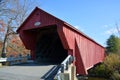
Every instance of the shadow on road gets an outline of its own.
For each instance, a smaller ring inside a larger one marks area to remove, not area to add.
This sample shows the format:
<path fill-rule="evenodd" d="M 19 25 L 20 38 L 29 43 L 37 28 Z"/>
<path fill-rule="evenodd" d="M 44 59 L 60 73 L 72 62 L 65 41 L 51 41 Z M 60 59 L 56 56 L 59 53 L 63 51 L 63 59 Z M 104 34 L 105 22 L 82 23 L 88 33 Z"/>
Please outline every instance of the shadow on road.
<path fill-rule="evenodd" d="M 11 66 L 48 66 L 53 65 L 57 65 L 59 64 L 53 63 L 46 63 L 40 62 L 42 63 L 37 63 L 31 60 L 25 63 L 13 65 Z"/>

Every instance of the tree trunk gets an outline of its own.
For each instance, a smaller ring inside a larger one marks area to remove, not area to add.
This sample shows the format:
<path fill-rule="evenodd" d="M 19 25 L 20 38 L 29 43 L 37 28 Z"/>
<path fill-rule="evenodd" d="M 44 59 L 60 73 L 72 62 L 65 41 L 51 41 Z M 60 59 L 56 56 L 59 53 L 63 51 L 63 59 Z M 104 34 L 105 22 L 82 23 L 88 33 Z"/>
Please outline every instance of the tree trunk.
<path fill-rule="evenodd" d="M 6 44 L 7 40 L 8 35 L 7 35 L 9 31 L 9 28 L 7 28 L 7 31 L 5 35 L 2 47 L 2 52 L 1 57 L 5 58 L 6 56 L 6 50 L 7 44 L 6 46 L 7 42 Z"/>
<path fill-rule="evenodd" d="M 7 41 L 10 29 L 10 24 L 12 21 L 12 19 L 10 19 L 7 26 L 7 30 L 5 35 L 2 47 L 2 52 L 1 57 L 5 58 L 6 57 L 6 53 Z"/>

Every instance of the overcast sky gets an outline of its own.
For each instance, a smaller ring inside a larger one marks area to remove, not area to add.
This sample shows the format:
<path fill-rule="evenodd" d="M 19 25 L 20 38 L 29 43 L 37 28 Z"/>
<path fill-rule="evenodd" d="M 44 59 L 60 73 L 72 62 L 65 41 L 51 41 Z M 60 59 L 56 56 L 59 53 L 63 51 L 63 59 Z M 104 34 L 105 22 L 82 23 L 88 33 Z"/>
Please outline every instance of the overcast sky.
<path fill-rule="evenodd" d="M 37 0 L 39 1 L 35 0 L 38 2 L 34 5 L 34 7 L 37 6 L 42 9 L 51 14 L 65 21 L 78 29 L 83 32 L 90 37 L 100 44 L 104 46 L 106 45 L 106 41 L 109 37 L 111 34 L 115 34 L 115 35 L 119 36 L 119 35 L 116 28 L 116 24 L 117 22 L 119 28 L 120 24 L 120 0 Z"/>

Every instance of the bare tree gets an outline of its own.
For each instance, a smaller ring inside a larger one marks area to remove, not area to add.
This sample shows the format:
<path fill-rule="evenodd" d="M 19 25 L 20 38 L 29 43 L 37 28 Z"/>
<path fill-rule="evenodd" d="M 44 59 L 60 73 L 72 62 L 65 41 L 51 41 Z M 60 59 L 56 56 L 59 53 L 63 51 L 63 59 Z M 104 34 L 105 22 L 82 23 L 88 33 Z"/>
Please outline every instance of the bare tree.
<path fill-rule="evenodd" d="M 118 32 L 119 36 L 120 39 L 120 32 L 118 24 L 116 22 L 116 28 Z"/>
<path fill-rule="evenodd" d="M 5 27 L 5 31 L 4 32 L 5 34 L 1 36 L 4 36 L 3 40 L 2 51 L 1 57 L 2 55 L 2 57 L 6 57 L 5 53 L 6 55 L 6 47 L 7 45 L 6 46 L 8 39 L 9 41 L 8 37 L 9 39 L 9 35 L 14 34 L 16 34 L 15 30 L 17 29 L 14 29 L 21 25 L 22 21 L 23 22 L 27 15 L 28 9 L 28 5 L 33 1 L 29 0 L 30 1 L 24 0 L 0 0 L 0 20 L 3 20 L 6 26 Z"/>

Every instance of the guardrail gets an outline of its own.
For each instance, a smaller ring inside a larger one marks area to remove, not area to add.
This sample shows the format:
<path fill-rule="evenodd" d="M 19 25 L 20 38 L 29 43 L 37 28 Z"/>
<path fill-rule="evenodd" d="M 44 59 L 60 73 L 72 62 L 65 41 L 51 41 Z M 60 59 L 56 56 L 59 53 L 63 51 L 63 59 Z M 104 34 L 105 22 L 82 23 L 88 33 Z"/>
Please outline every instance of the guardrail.
<path fill-rule="evenodd" d="M 58 80 L 62 80 L 60 78 L 60 73 L 64 73 L 64 70 L 68 70 L 68 68 L 71 63 L 73 63 L 74 58 L 72 57 L 74 56 L 68 55 L 64 61 L 59 65 L 54 66 L 51 70 L 47 71 L 49 72 L 45 74 L 42 78 L 42 79 L 49 80 L 53 80 L 54 78 Z"/>
<path fill-rule="evenodd" d="M 0 62 L 6 62 L 7 60 L 7 58 L 0 58 Z"/>
<path fill-rule="evenodd" d="M 41 79 L 46 80 L 53 80 L 55 76 L 56 75 L 58 70 L 60 67 L 59 65 L 55 65 L 55 66 L 51 68 L 48 72 L 41 77 Z"/>
<path fill-rule="evenodd" d="M 21 56 L 17 57 L 12 57 L 4 58 L 0 58 L 0 63 L 7 63 L 8 61 L 9 65 L 10 65 L 23 63 L 27 61 L 28 57 L 26 56 L 23 57 Z"/>
<path fill-rule="evenodd" d="M 64 73 L 65 70 L 68 70 L 68 66 L 73 63 L 74 59 L 74 57 L 70 55 L 68 55 L 68 57 L 61 63 L 61 67 L 59 68 L 57 73 L 55 77 L 58 79 L 56 80 L 61 80 L 60 77 L 60 73 Z"/>

